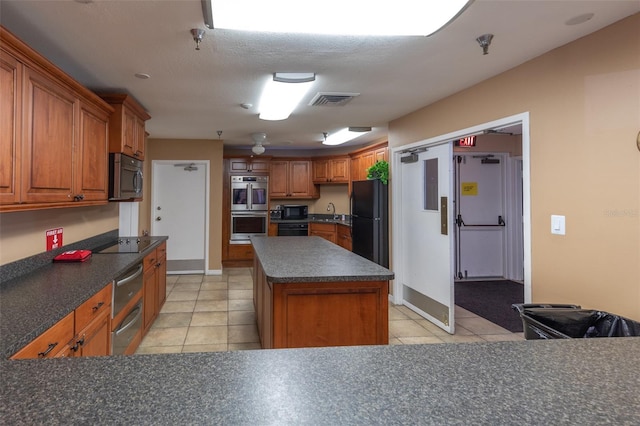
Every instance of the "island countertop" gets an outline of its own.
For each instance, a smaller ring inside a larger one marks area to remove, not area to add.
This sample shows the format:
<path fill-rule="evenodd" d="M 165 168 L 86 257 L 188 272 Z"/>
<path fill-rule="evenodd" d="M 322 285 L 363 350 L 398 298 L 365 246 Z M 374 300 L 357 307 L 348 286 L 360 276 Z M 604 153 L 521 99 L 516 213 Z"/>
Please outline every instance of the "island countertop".
<path fill-rule="evenodd" d="M 0 361 L 0 424 L 125 424 L 154 425 L 325 424 L 520 425 L 640 425 L 640 337 L 419 345 L 341 347 L 205 353 L 143 355 L 41 360 Z"/>
<path fill-rule="evenodd" d="M 304 282 L 366 281 L 387 281 L 394 278 L 393 272 L 322 238 L 314 236 L 306 237 L 265 237 L 259 236 L 251 239 L 255 251 L 262 265 L 265 274 L 268 280 L 275 283 Z"/>

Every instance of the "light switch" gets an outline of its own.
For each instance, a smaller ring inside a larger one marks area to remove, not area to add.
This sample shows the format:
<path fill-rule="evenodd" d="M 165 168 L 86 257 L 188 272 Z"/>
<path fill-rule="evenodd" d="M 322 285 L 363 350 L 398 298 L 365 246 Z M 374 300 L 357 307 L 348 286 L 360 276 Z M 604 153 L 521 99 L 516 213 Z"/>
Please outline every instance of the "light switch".
<path fill-rule="evenodd" d="M 551 215 L 551 233 L 554 234 L 561 235 L 565 235 L 565 216 L 563 215 Z"/>

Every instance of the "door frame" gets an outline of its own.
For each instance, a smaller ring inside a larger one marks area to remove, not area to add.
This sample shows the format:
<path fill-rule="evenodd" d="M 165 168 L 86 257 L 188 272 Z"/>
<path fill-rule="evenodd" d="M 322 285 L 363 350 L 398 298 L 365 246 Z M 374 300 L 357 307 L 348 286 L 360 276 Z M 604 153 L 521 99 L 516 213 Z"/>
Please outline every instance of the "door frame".
<path fill-rule="evenodd" d="M 391 148 L 391 164 L 392 170 L 399 170 L 401 166 L 400 159 L 403 153 L 410 149 L 417 149 L 446 142 L 468 136 L 481 134 L 484 130 L 521 123 L 522 129 L 522 184 L 524 263 L 524 303 L 531 303 L 531 197 L 530 186 L 531 182 L 530 175 L 530 122 L 529 111 L 517 114 L 448 133 L 409 144 Z M 399 232 L 393 231 L 401 229 L 399 221 L 401 217 L 402 208 L 401 203 L 392 202 L 392 240 L 392 251 L 391 268 L 397 276 L 393 284 L 393 294 L 389 297 L 394 304 L 402 304 L 402 280 L 397 278 L 403 276 L 403 271 L 397 269 L 395 260 L 403 256 L 401 241 L 403 237 Z M 393 193 L 399 193 L 402 183 L 399 173 L 393 173 L 392 186 Z"/>
<path fill-rule="evenodd" d="M 205 207 L 204 232 L 205 236 L 204 259 L 204 269 L 203 274 L 206 275 L 209 270 L 209 264 L 210 216 L 210 160 L 152 160 L 151 175 L 150 226 L 153 236 L 154 220 L 154 207 L 156 199 L 156 180 L 152 178 L 156 173 L 158 165 L 173 165 L 185 163 L 191 163 L 205 167 L 205 190 L 204 199 Z M 187 272 L 167 272 L 167 274 L 179 274 Z"/>

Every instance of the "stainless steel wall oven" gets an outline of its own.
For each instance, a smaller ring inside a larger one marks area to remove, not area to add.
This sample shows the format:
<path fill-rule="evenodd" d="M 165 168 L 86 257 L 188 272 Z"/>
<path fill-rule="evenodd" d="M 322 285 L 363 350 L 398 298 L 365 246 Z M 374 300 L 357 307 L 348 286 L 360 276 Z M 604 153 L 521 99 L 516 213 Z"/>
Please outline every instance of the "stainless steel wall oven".
<path fill-rule="evenodd" d="M 247 243 L 251 236 L 266 236 L 268 232 L 268 211 L 241 212 L 231 211 L 231 243 Z"/>

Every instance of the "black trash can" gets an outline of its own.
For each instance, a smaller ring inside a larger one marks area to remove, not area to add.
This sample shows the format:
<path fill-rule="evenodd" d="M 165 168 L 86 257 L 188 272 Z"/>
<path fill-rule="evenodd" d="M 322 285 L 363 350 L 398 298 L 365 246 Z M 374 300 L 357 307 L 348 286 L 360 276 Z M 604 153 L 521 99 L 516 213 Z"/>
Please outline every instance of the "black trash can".
<path fill-rule="evenodd" d="M 582 309 L 579 305 L 556 304 L 515 304 L 511 307 L 519 313 L 523 322 L 524 334 L 526 340 L 543 339 L 558 339 L 604 337 L 621 337 L 640 336 L 640 323 L 614 314 L 596 310 Z"/>

